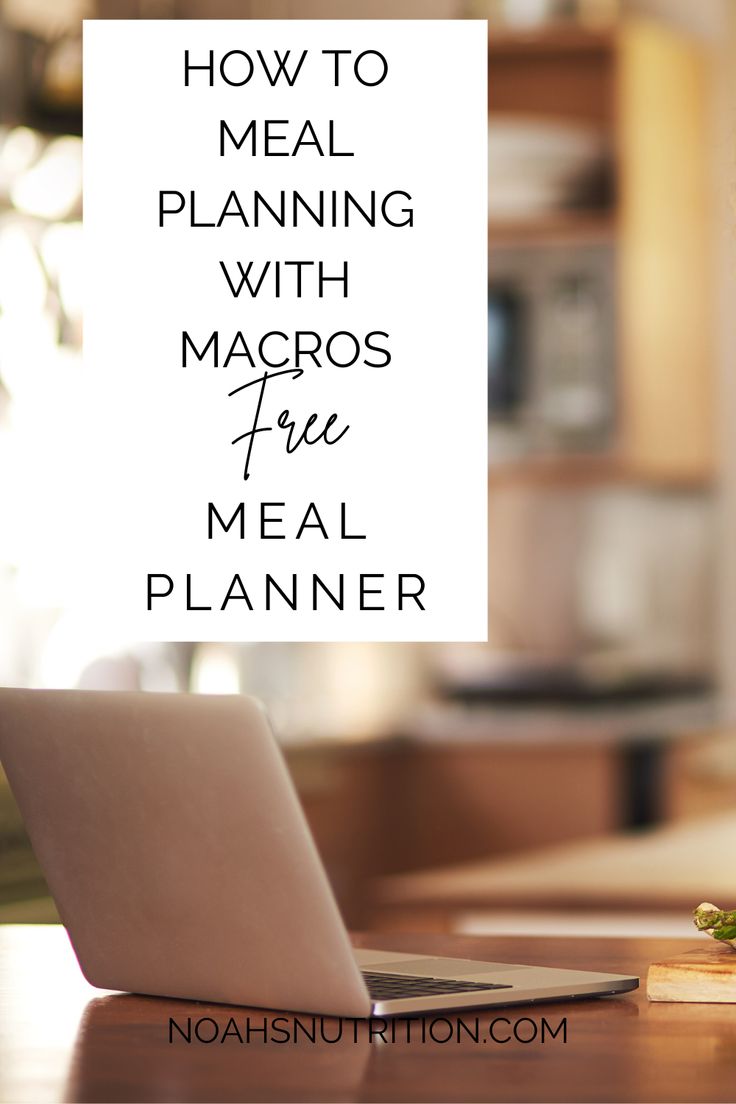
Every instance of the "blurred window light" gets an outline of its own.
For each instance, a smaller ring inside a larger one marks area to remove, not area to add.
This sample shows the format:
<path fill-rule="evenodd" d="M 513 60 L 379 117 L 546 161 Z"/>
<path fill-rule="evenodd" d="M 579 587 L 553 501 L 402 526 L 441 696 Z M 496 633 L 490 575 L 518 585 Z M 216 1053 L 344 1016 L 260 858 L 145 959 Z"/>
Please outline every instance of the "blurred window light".
<path fill-rule="evenodd" d="M 62 609 L 47 635 L 39 657 L 35 681 L 38 686 L 45 688 L 72 688 L 79 685 L 88 669 L 103 657 L 113 661 L 122 659 L 125 664 L 129 649 L 129 639 L 112 626 L 107 626 L 96 618 Z M 53 601 L 45 605 L 53 607 Z"/>
<path fill-rule="evenodd" d="M 68 317 L 81 320 L 83 303 L 82 250 L 82 226 L 81 222 L 51 224 L 44 232 L 41 239 L 40 250 L 44 266 L 50 278 L 56 282 L 62 306 Z"/>
<path fill-rule="evenodd" d="M 31 215 L 51 220 L 68 218 L 77 208 L 81 201 L 82 183 L 82 140 L 72 136 L 65 136 L 51 141 L 37 162 L 18 177 L 10 188 L 11 201 L 17 209 Z"/>
<path fill-rule="evenodd" d="M 217 644 L 203 644 L 198 646 L 193 660 L 191 676 L 191 690 L 196 693 L 207 694 L 238 694 L 240 690 L 239 664 L 236 652 L 229 646 Z"/>
<path fill-rule="evenodd" d="M 63 554 L 51 572 L 39 570 L 39 553 L 66 518 L 61 509 L 46 524 L 29 504 L 37 501 L 39 488 L 53 484 L 59 466 L 48 463 L 54 455 L 75 456 L 73 445 L 75 419 L 81 416 L 78 395 L 81 368 L 82 258 L 81 192 L 82 184 L 82 144 L 76 136 L 50 138 L 26 127 L 0 128 L 0 470 L 13 476 L 0 481 L 0 516 L 3 520 L 3 538 L 0 549 L 0 598 L 7 617 L 0 619 L 0 670 L 6 677 L 49 686 L 75 686 L 100 656 L 123 656 L 129 637 L 124 626 L 94 626 L 68 614 L 70 583 L 77 566 Z M 78 468 L 85 458 L 81 457 L 73 459 Z"/>
<path fill-rule="evenodd" d="M 79 23 L 83 18 L 94 15 L 94 5 L 92 0 L 1 0 L 0 7 L 3 18 L 8 25 L 46 39 L 55 37 L 72 29 L 76 30 Z"/>
<path fill-rule="evenodd" d="M 505 0 L 502 7 L 505 19 L 508 23 L 523 26 L 529 26 L 543 22 L 551 17 L 553 6 L 549 0 Z"/>
<path fill-rule="evenodd" d="M 44 141 L 38 133 L 26 127 L 16 127 L 6 132 L 5 136 L 0 145 L 0 189 L 8 191 L 19 175 L 27 171 L 39 157 L 45 145 Z"/>
<path fill-rule="evenodd" d="M 23 432 L 21 417 L 27 419 L 27 424 L 33 424 L 35 410 L 37 419 L 39 388 L 48 388 L 54 374 L 60 380 L 77 368 L 78 354 L 57 346 L 57 324 L 54 318 L 46 314 L 35 316 L 29 320 L 19 317 L 0 317 L 0 358 L 3 382 L 12 399 L 11 423 L 19 435 Z"/>
<path fill-rule="evenodd" d="M 30 238 L 22 226 L 11 222 L 0 228 L 0 310 L 5 318 L 14 317 L 29 321 L 44 312 L 48 289 L 43 267 Z"/>

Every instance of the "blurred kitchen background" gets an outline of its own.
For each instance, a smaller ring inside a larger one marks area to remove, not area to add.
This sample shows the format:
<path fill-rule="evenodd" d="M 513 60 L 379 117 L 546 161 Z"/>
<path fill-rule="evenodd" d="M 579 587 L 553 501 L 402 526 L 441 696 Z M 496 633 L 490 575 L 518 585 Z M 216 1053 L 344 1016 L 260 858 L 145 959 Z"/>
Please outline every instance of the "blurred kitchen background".
<path fill-rule="evenodd" d="M 353 927 L 600 934 L 690 931 L 688 911 L 702 899 L 736 905 L 736 587 L 736 173 L 736 3 L 726 0 L 144 0 L 0 0 L 0 684 L 257 693 L 267 704 L 347 921 Z M 24 495 L 25 451 L 56 391 L 78 370 L 81 341 L 81 17 L 149 18 L 244 17 L 489 18 L 489 644 L 483 645 L 164 644 L 140 646 L 108 636 L 104 622 L 80 625 L 30 569 L 32 551 L 23 545 L 22 511 L 40 509 Z M 11 798 L 0 775 L 0 920 L 46 920 L 55 917 Z"/>

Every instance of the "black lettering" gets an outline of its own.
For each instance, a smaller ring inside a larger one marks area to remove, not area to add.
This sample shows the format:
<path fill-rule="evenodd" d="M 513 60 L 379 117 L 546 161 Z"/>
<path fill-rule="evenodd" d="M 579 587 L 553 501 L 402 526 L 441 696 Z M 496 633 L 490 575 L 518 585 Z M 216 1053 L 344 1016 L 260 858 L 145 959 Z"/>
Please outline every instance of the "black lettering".
<path fill-rule="evenodd" d="M 236 508 L 229 522 L 226 523 L 213 503 L 209 501 L 208 506 L 208 539 L 213 539 L 213 521 L 216 519 L 224 532 L 228 532 L 238 519 L 240 525 L 240 539 L 245 539 L 245 514 L 244 503 L 240 503 Z"/>
<path fill-rule="evenodd" d="M 274 50 L 274 57 L 278 63 L 278 67 L 274 75 L 271 74 L 265 59 L 261 51 L 257 49 L 257 53 L 262 65 L 264 71 L 271 86 L 275 86 L 283 73 L 287 83 L 291 88 L 294 84 L 308 53 L 306 49 L 302 51 L 301 55 L 294 71 L 290 74 L 286 67 L 291 51 L 287 49 L 282 58 L 278 50 Z"/>
<path fill-rule="evenodd" d="M 359 576 L 359 609 L 362 611 L 382 611 L 386 607 L 382 605 L 375 606 L 366 604 L 366 596 L 371 595 L 382 594 L 381 589 L 370 589 L 367 585 L 367 580 L 384 578 L 384 574 L 368 573 L 361 573 Z"/>
<path fill-rule="evenodd" d="M 562 1042 L 567 1044 L 567 1021 L 566 1016 L 562 1018 L 554 1031 L 546 1018 L 542 1016 L 541 1027 L 541 1040 L 544 1044 L 547 1035 L 552 1039 L 556 1039 L 558 1034 L 562 1031 Z"/>
<path fill-rule="evenodd" d="M 502 1038 L 496 1034 L 496 1025 L 501 1024 L 510 1025 L 510 1021 L 505 1017 L 497 1017 L 490 1022 L 489 1031 L 492 1039 L 497 1043 L 509 1043 L 512 1036 L 508 1035 Z"/>
<path fill-rule="evenodd" d="M 165 190 L 159 191 L 159 220 L 158 222 L 159 228 L 163 227 L 165 215 L 171 214 L 174 215 L 182 212 L 185 206 L 185 198 L 184 194 L 178 191 L 170 190 Z M 165 207 L 165 197 L 177 196 L 180 203 L 175 207 Z"/>
<path fill-rule="evenodd" d="M 147 579 L 147 608 L 149 612 L 152 608 L 152 598 L 163 598 L 167 597 L 173 592 L 174 586 L 173 578 L 166 574 L 148 574 Z M 152 589 L 153 579 L 166 580 L 168 585 L 166 591 L 155 591 Z"/>
<path fill-rule="evenodd" d="M 254 69 L 253 61 L 249 55 L 241 50 L 231 50 L 224 55 L 220 62 L 220 75 L 223 81 L 231 86 L 237 87 L 241 87 L 249 82 L 253 75 Z M 240 58 L 245 60 L 246 64 L 246 75 L 241 79 L 231 79 L 225 72 L 226 65 L 231 58 Z"/>
<path fill-rule="evenodd" d="M 196 1021 L 194 1030 L 195 1036 L 199 1042 L 207 1044 L 214 1042 L 217 1038 L 219 1033 L 219 1028 L 217 1023 L 212 1017 L 203 1017 Z M 201 1033 L 202 1026 L 207 1024 L 212 1026 L 212 1033 L 209 1038 L 203 1036 Z"/>
<path fill-rule="evenodd" d="M 212 50 L 209 51 L 209 59 L 207 63 L 203 65 L 194 65 L 189 61 L 190 56 L 188 48 L 184 52 L 184 83 L 185 87 L 189 87 L 189 75 L 191 71 L 203 70 L 209 73 L 209 85 L 213 87 L 214 79 L 214 55 Z"/>
<path fill-rule="evenodd" d="M 425 588 L 425 583 L 422 577 L 415 574 L 408 573 L 406 574 L 399 574 L 398 585 L 398 609 L 403 611 L 403 599 L 408 598 L 413 599 L 422 611 L 425 611 L 425 607 L 420 600 L 419 596 L 422 594 Z M 404 579 L 409 580 L 414 580 L 419 584 L 417 589 L 410 591 L 404 589 Z"/>
<path fill-rule="evenodd" d="M 366 535 L 350 534 L 346 532 L 346 502 L 341 502 L 341 527 L 340 538 L 344 540 L 351 539 L 366 539 Z"/>
<path fill-rule="evenodd" d="M 537 1027 L 534 1021 L 528 1017 L 522 1017 L 515 1022 L 514 1027 L 514 1036 L 519 1043 L 526 1044 L 533 1042 L 537 1036 Z M 526 1038 L 519 1032 L 520 1026 L 528 1024 L 531 1028 L 531 1034 Z"/>
<path fill-rule="evenodd" d="M 272 524 L 283 524 L 283 516 L 276 517 L 268 516 L 266 512 L 267 507 L 284 507 L 286 502 L 262 502 L 260 509 L 260 539 L 264 540 L 269 539 L 286 539 L 284 534 L 272 534 L 266 532 L 266 526 Z"/>
<path fill-rule="evenodd" d="M 268 1022 L 266 1018 L 264 1017 L 261 1022 L 262 1026 L 258 1027 L 252 1025 L 250 1017 L 247 1017 L 246 1022 L 246 1042 L 250 1043 L 252 1035 L 262 1035 L 264 1042 L 268 1041 L 268 1029 L 267 1031 Z"/>
<path fill-rule="evenodd" d="M 191 574 L 186 574 L 186 608 L 188 612 L 199 611 L 209 611 L 213 608 L 209 605 L 203 606 L 197 606 L 192 604 L 192 599 Z"/>
<path fill-rule="evenodd" d="M 266 585 L 265 607 L 268 612 L 271 608 L 271 588 L 273 588 L 281 597 L 286 604 L 293 610 L 297 610 L 297 575 L 292 573 L 292 592 L 290 597 L 269 573 L 265 575 Z"/>
<path fill-rule="evenodd" d="M 187 1024 L 185 1029 L 171 1017 L 169 1019 L 169 1043 L 172 1043 L 173 1039 L 173 1029 L 176 1029 L 181 1037 L 188 1043 L 191 1043 L 191 1032 L 192 1026 L 191 1017 L 187 1017 Z"/>
<path fill-rule="evenodd" d="M 282 1044 L 288 1042 L 290 1038 L 290 1034 L 288 1025 L 289 1021 L 287 1017 L 281 1016 L 277 1016 L 271 1022 L 270 1029 L 270 1041 L 278 1044 Z"/>
<path fill-rule="evenodd" d="M 300 539 L 305 529 L 319 529 L 324 539 L 329 539 L 328 534 L 323 524 L 315 503 L 311 501 L 296 535 L 296 540 Z M 315 519 L 312 523 L 308 520 L 313 513 Z M 316 420 L 316 415 L 310 416 Z"/>
<path fill-rule="evenodd" d="M 233 577 L 220 609 L 224 611 L 230 601 L 235 600 L 244 600 L 249 610 L 253 611 L 253 606 L 246 591 L 240 575 L 236 573 Z M 240 593 L 235 593 L 237 588 Z"/>
<path fill-rule="evenodd" d="M 363 86 L 374 87 L 382 83 L 386 78 L 388 71 L 388 64 L 384 55 L 378 51 L 374 50 L 367 50 L 360 53 L 355 60 L 354 65 L 354 73 L 356 78 Z M 380 65 L 380 71 L 376 80 L 369 80 L 361 76 L 359 70 L 361 67 L 365 71 L 366 65 L 361 66 L 361 62 L 368 57 L 378 58 Z"/>
<path fill-rule="evenodd" d="M 213 366 L 217 368 L 219 361 L 219 336 L 217 331 L 213 332 L 204 347 L 199 351 L 187 331 L 182 331 L 182 367 L 188 367 L 188 352 L 189 348 L 199 362 L 203 360 L 211 346 L 213 346 Z"/>
<path fill-rule="evenodd" d="M 225 143 L 226 135 L 234 146 L 236 150 L 240 150 L 245 142 L 246 138 L 250 135 L 251 143 L 250 154 L 256 156 L 256 121 L 252 120 L 239 139 L 235 136 L 228 125 L 224 120 L 220 120 L 220 157 L 225 156 Z"/>
<path fill-rule="evenodd" d="M 234 1035 L 241 1044 L 243 1039 L 234 1017 L 230 1016 L 220 1039 L 221 1044 L 224 1043 L 227 1038 Z"/>
<path fill-rule="evenodd" d="M 319 586 L 338 609 L 344 610 L 344 577 L 342 573 L 339 576 L 339 597 L 336 598 L 320 577 L 315 574 L 313 576 L 312 599 L 312 609 L 316 611 L 317 607 L 317 587 Z"/>
<path fill-rule="evenodd" d="M 388 349 L 383 348 L 379 345 L 374 344 L 371 339 L 378 336 L 388 339 L 390 335 L 383 331 L 371 331 L 365 338 L 365 347 L 373 352 L 383 354 L 384 359 L 380 363 L 375 361 L 364 360 L 365 365 L 373 367 L 386 367 L 391 361 L 391 355 Z"/>

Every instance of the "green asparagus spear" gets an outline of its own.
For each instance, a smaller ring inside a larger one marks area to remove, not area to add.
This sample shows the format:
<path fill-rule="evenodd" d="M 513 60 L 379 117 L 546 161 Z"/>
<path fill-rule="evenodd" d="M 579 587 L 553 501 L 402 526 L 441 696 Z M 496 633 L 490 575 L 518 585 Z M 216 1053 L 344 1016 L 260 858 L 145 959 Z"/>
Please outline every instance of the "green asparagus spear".
<path fill-rule="evenodd" d="M 694 924 L 698 930 L 705 931 L 717 940 L 722 941 L 736 940 L 736 910 L 727 911 L 721 910 L 709 903 L 703 903 L 694 910 Z"/>

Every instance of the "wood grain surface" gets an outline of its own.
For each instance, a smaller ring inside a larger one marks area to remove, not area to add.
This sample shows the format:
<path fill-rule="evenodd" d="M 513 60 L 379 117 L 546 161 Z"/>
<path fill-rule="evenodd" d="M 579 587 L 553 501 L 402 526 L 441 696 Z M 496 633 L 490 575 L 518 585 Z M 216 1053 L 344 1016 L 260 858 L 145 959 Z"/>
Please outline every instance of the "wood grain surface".
<path fill-rule="evenodd" d="M 729 946 L 718 945 L 714 940 L 705 945 L 681 955 L 652 964 L 649 969 L 647 981 L 647 992 L 650 1000 L 663 1001 L 736 1003 L 736 952 Z"/>
<path fill-rule="evenodd" d="M 214 1020 L 222 1032 L 232 1015 L 240 1024 L 249 1015 L 254 1026 L 273 1023 L 275 1013 L 117 994 L 104 994 L 90 988 L 82 978 L 63 929 L 54 926 L 0 927 L 0 1098 L 3 1102 L 110 1101 L 318 1101 L 412 1102 L 427 1101 L 607 1101 L 733 1101 L 736 1082 L 736 1020 L 729 1006 L 651 1003 L 643 990 L 620 997 L 495 1010 L 493 1016 L 506 1016 L 511 1023 L 529 1017 L 541 1028 L 543 1018 L 554 1028 L 566 1017 L 567 1040 L 537 1037 L 534 1041 L 480 1044 L 466 1036 L 457 1041 L 369 1041 L 365 1033 L 354 1043 L 348 1034 L 339 1042 L 262 1043 L 257 1036 L 245 1046 L 232 1036 L 223 1043 L 168 1043 L 168 1017 Z M 357 938 L 355 942 L 401 950 L 645 974 L 649 965 L 698 946 L 698 941 L 498 938 L 376 934 Z M 334 1033 L 335 1021 L 325 1021 L 326 1034 Z"/>

